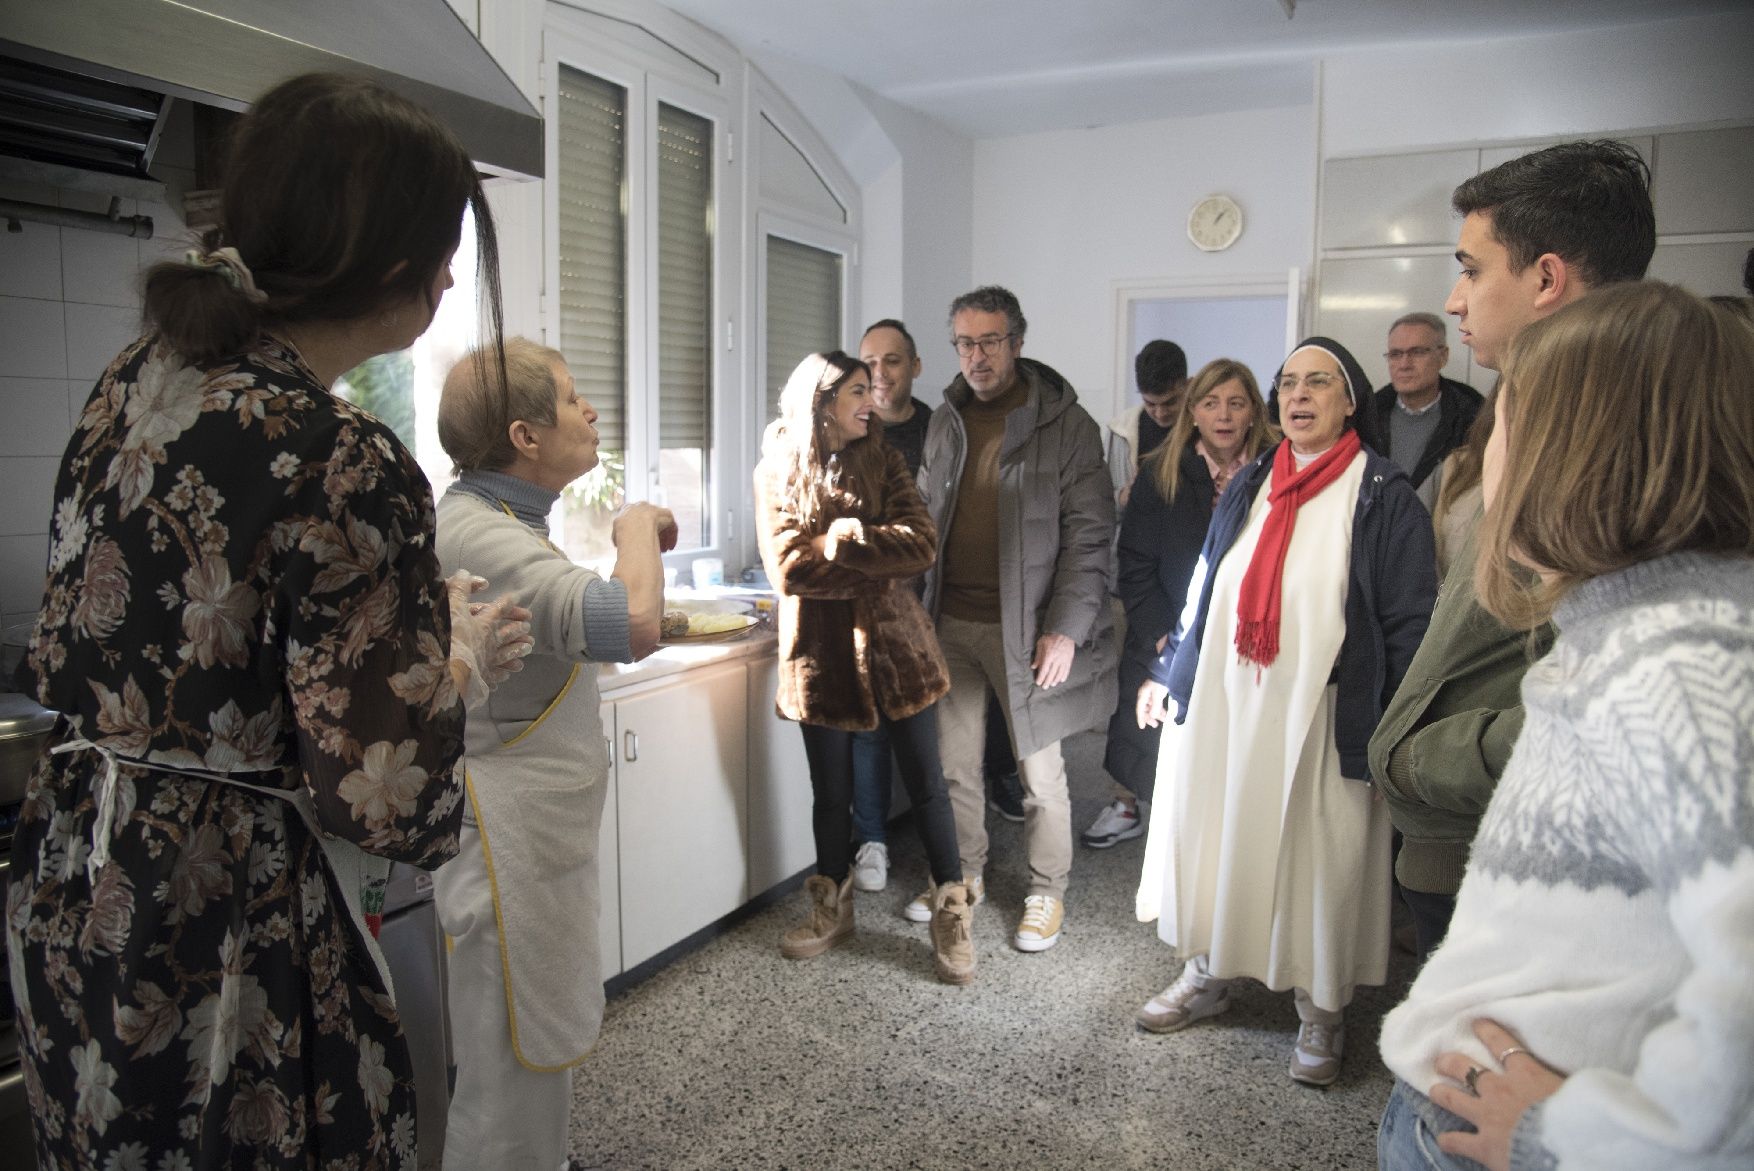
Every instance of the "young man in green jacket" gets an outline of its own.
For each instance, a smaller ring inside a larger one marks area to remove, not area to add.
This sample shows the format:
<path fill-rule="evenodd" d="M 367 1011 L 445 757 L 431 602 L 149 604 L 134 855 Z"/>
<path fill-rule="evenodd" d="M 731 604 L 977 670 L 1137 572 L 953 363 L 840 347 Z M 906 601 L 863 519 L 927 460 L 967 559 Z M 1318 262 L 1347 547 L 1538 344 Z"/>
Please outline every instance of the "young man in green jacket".
<path fill-rule="evenodd" d="M 1395 872 L 1414 920 L 1421 959 L 1439 943 L 1447 929 L 1472 840 L 1523 723 L 1519 691 L 1524 670 L 1551 645 L 1551 629 L 1524 634 L 1507 630 L 1478 605 L 1474 588 L 1477 546 L 1470 535 L 1443 582 L 1429 630 L 1369 745 L 1369 764 L 1403 839 Z M 1523 327 L 1605 284 L 1642 278 L 1656 244 L 1647 165 L 1621 142 L 1564 143 L 1512 160 L 1461 183 L 1451 199 L 1455 211 L 1464 217 L 1456 256 L 1462 269 L 1445 309 L 1459 318 L 1459 336 L 1481 366 L 1498 371 L 1511 341 Z"/>

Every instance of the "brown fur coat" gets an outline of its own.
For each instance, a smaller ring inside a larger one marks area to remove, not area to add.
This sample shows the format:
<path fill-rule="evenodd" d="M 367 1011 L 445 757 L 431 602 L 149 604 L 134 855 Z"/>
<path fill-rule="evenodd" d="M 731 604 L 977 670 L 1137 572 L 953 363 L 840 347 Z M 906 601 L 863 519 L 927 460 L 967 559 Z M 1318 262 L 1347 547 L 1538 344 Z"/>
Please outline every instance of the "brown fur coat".
<path fill-rule="evenodd" d="M 900 452 L 886 447 L 881 492 L 859 494 L 839 489 L 832 491 L 815 526 L 806 527 L 775 469 L 765 460 L 755 473 L 757 528 L 763 564 L 779 596 L 779 682 L 776 706 L 782 717 L 853 732 L 876 728 L 879 711 L 894 720 L 922 712 L 949 689 L 947 668 L 932 625 L 909 583 L 935 559 L 936 531 Z M 826 538 L 820 549 L 813 542 L 819 535 Z"/>

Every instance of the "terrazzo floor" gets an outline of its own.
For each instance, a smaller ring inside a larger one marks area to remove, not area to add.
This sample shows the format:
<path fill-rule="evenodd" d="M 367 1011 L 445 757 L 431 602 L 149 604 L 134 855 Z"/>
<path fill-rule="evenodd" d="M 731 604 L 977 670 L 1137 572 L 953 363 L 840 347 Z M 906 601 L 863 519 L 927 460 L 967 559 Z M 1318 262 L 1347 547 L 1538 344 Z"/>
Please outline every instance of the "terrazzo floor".
<path fill-rule="evenodd" d="M 1361 990 L 1348 1015 L 1346 1062 L 1340 1081 L 1323 1091 L 1294 1084 L 1285 1072 L 1297 1025 L 1291 997 L 1246 981 L 1233 991 L 1231 1012 L 1167 1037 L 1146 1033 L 1132 1024 L 1135 1009 L 1174 978 L 1179 965 L 1132 912 L 1144 838 L 1099 851 L 1077 846 L 1062 938 L 1051 950 L 1029 956 L 1009 946 L 1026 887 L 1022 827 L 989 813 L 988 899 L 974 914 L 979 970 L 974 984 L 958 989 L 934 980 L 925 926 L 903 920 L 900 909 L 926 882 L 923 851 L 905 822 L 891 833 L 892 873 L 886 892 L 858 896 L 856 938 L 812 961 L 788 962 L 777 951 L 777 936 L 801 913 L 802 893 L 766 909 L 646 980 L 611 997 L 598 1047 L 574 1075 L 574 1166 L 615 1171 L 1061 1168 L 1301 1171 L 1374 1168 L 1376 1122 L 1392 1083 L 1374 1047 L 1381 1015 L 1398 1000 L 1414 969 L 1411 957 L 1396 951 L 1387 987 Z M 1065 742 L 1076 832 L 1110 799 L 1100 736 L 1088 733 Z"/>

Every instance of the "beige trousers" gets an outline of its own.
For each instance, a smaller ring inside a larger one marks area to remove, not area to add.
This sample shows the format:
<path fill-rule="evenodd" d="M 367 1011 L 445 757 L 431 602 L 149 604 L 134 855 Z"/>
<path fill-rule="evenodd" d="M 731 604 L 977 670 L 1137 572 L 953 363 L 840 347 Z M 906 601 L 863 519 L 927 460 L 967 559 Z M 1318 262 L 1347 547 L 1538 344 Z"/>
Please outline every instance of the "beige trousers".
<path fill-rule="evenodd" d="M 983 765 L 987 690 L 991 688 L 1010 717 L 1001 626 L 940 616 L 938 634 L 949 671 L 950 691 L 939 702 L 940 755 L 951 800 L 964 876 L 983 875 L 988 851 Z M 1018 760 L 1019 777 L 1024 790 L 1025 837 L 1030 873 L 1029 893 L 1064 899 L 1072 857 L 1072 827 L 1066 775 L 1058 741 Z"/>

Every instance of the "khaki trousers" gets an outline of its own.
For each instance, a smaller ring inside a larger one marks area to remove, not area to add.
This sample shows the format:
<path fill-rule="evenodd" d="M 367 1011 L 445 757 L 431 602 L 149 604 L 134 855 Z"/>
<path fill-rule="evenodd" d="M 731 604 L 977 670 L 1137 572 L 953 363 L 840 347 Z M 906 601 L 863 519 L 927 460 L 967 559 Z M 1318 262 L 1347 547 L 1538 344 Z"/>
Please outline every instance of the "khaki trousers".
<path fill-rule="evenodd" d="M 963 873 L 969 878 L 983 875 L 988 853 L 983 759 L 987 691 L 990 687 L 1010 716 L 1001 628 L 997 623 L 975 623 L 941 615 L 937 631 L 949 671 L 950 691 L 939 702 L 940 755 L 953 809 Z M 1018 770 L 1024 793 L 1026 851 L 1031 874 L 1028 893 L 1064 899 L 1072 857 L 1072 826 L 1066 774 L 1058 741 L 1018 760 Z"/>

